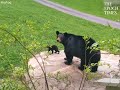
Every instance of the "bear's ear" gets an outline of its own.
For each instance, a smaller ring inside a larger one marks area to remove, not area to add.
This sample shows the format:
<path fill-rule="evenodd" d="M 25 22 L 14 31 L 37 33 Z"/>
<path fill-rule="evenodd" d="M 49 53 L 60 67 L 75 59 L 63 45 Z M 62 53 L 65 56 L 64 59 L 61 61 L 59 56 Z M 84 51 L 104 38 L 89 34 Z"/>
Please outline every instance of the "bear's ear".
<path fill-rule="evenodd" d="M 59 33 L 59 31 L 56 31 L 57 36 Z"/>
<path fill-rule="evenodd" d="M 64 36 L 67 36 L 69 34 L 66 32 L 65 31 Z"/>

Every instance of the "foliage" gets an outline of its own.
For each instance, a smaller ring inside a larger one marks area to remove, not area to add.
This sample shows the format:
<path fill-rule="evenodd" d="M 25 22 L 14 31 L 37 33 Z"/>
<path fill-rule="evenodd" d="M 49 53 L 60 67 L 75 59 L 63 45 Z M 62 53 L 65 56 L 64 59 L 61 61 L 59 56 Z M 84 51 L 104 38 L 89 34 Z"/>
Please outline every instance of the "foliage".
<path fill-rule="evenodd" d="M 12 65 L 10 66 L 13 68 L 12 71 L 12 75 L 10 77 L 4 78 L 0 80 L 0 90 L 25 90 L 28 88 L 26 87 L 25 86 L 23 83 L 24 81 L 23 80 L 25 79 L 23 79 L 25 71 L 25 69 L 19 67 L 15 67 Z"/>
<path fill-rule="evenodd" d="M 106 50 L 113 53 L 118 54 L 120 54 L 120 39 L 118 38 L 112 38 L 114 39 L 104 40 L 99 42 L 101 46 L 102 51 L 103 50 Z M 109 48 L 108 49 L 108 47 L 109 47 Z"/>
<path fill-rule="evenodd" d="M 0 86 L 0 90 L 26 90 L 23 84 L 20 82 L 19 81 L 8 78 L 4 79 L 0 82 L 2 83 Z"/>
<path fill-rule="evenodd" d="M 49 43 L 50 45 L 54 44 L 57 44 L 55 38 L 55 32 L 56 30 L 60 31 L 69 32 L 74 33 L 72 34 L 86 35 L 90 36 L 101 42 L 105 40 L 107 41 L 113 38 L 118 38 L 118 40 L 120 40 L 120 32 L 118 29 L 114 29 L 109 27 L 107 27 L 86 21 L 85 20 L 76 18 L 66 14 L 62 13 L 41 5 L 37 3 L 32 0 L 11 0 L 12 5 L 4 5 L 0 3 L 0 83 L 4 84 L 0 84 L 0 88 L 5 88 L 5 90 L 24 90 L 25 86 L 24 87 L 21 81 L 21 80 L 24 81 L 23 74 L 26 70 L 26 68 L 29 58 L 33 56 L 27 51 L 27 50 L 23 48 L 23 46 L 35 54 L 40 52 L 44 50 L 46 50 L 46 47 Z M 105 50 L 109 49 L 109 45 L 106 45 L 106 48 L 102 48 Z M 62 79 L 61 78 L 60 74 L 57 75 L 58 79 Z M 120 41 L 118 41 L 114 43 L 119 45 Z M 100 43 L 102 44 L 100 45 L 104 47 L 104 43 Z M 63 47 L 59 45 L 57 46 L 63 49 Z M 113 47 L 113 50 L 115 50 L 115 47 Z M 21 43 L 23 44 L 21 46 L 20 42 Z M 9 35 L 12 34 L 13 36 Z M 15 36 L 16 38 L 12 37 Z M 1 81 L 2 78 L 2 83 Z"/>
<path fill-rule="evenodd" d="M 48 77 L 53 78 L 54 78 L 58 81 L 60 81 L 67 82 L 69 77 L 69 75 L 65 74 L 62 73 L 58 71 L 56 74 L 52 74 L 50 73 L 49 72 Z"/>

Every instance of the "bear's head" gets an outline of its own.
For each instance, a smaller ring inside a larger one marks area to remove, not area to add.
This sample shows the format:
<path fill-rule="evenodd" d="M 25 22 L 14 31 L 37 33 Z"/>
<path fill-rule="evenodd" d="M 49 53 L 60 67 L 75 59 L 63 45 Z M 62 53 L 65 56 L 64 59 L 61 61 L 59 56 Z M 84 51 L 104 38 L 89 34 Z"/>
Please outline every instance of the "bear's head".
<path fill-rule="evenodd" d="M 65 41 L 67 34 L 68 33 L 61 33 L 58 31 L 56 31 L 57 38 L 57 42 L 63 43 Z"/>

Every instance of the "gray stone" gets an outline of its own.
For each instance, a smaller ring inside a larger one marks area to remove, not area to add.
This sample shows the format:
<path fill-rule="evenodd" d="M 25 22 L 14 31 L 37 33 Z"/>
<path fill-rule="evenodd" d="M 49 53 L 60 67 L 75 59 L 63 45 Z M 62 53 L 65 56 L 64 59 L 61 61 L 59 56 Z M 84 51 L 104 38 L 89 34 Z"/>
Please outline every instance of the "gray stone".
<path fill-rule="evenodd" d="M 57 80 L 53 78 L 48 81 L 54 86 L 57 86 L 58 84 Z"/>
<path fill-rule="evenodd" d="M 66 84 L 62 82 L 58 85 L 59 90 L 64 90 L 66 86 Z"/>
<path fill-rule="evenodd" d="M 56 87 L 53 87 L 53 90 L 60 90 Z"/>
<path fill-rule="evenodd" d="M 66 88 L 65 90 L 76 90 L 74 86 L 72 84 L 67 87 Z"/>
<path fill-rule="evenodd" d="M 100 79 L 96 81 L 102 84 L 106 84 L 108 86 L 118 86 L 120 83 L 120 79 L 107 78 L 102 78 L 104 79 Z"/>
<path fill-rule="evenodd" d="M 46 73 L 51 73 L 50 77 L 48 74 L 47 81 L 48 79 L 49 90 L 79 90 L 80 82 L 82 80 L 82 76 L 83 74 L 78 68 L 78 67 L 80 63 L 78 59 L 76 58 L 74 58 L 73 63 L 72 65 L 68 66 L 64 64 L 64 60 L 63 58 L 65 57 L 63 49 L 61 52 L 60 50 L 60 54 L 55 54 L 49 55 L 47 62 L 51 64 L 52 65 L 47 65 L 45 64 L 46 69 Z M 44 76 L 39 73 L 42 72 L 38 64 L 34 59 L 30 59 L 29 66 L 30 64 L 33 68 L 34 66 L 34 70 L 33 70 L 30 72 L 29 72 L 32 77 L 34 83 L 36 87 L 36 90 L 45 90 L 45 83 Z M 112 65 L 111 69 L 115 71 L 118 64 L 120 58 L 117 56 L 116 55 L 102 54 L 102 58 L 101 62 L 104 62 L 109 64 Z M 85 83 L 84 88 L 84 90 L 105 90 L 105 86 L 103 82 L 103 85 L 99 85 L 101 84 L 94 82 L 96 83 L 93 83 L 89 82 L 90 83 Z M 63 75 L 65 74 L 69 76 L 68 78 L 65 78 L 65 80 L 59 79 L 61 80 L 55 80 L 56 76 L 53 75 L 56 75 L 58 71 Z M 31 89 L 32 90 L 33 90 L 33 85 L 32 87 L 30 80 L 29 82 L 29 78 L 27 74 L 25 77 L 26 77 L 26 81 L 28 82 L 29 86 Z M 105 72 L 105 74 L 108 70 L 108 73 L 110 69 L 109 67 L 106 71 L 104 67 L 105 66 L 101 66 L 102 69 L 100 70 L 99 68 L 98 73 L 102 73 L 100 72 L 99 71 L 99 70 Z M 41 63 L 41 58 L 38 56 L 36 56 L 40 63 Z M 120 75 L 119 73 L 118 71 L 118 75 Z M 117 68 L 117 70 L 118 69 L 120 68 Z M 120 83 L 119 86 L 120 88 Z M 91 81 L 93 82 L 93 80 Z M 85 81 L 87 82 L 89 81 Z M 111 82 L 113 82 L 112 80 Z M 35 75 L 32 75 L 33 74 Z"/>

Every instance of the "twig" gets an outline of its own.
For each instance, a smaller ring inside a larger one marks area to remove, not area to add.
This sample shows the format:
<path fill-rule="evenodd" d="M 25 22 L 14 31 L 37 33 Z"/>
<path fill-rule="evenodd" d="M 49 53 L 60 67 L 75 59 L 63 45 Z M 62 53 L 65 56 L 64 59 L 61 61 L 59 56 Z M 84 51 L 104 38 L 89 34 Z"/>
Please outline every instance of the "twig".
<path fill-rule="evenodd" d="M 84 84 L 85 84 L 86 76 L 86 72 L 83 71 L 83 75 L 82 80 L 80 84 L 79 90 L 83 90 Z"/>
<path fill-rule="evenodd" d="M 47 90 L 49 90 L 49 88 L 47 80 L 46 72 L 44 62 L 42 57 L 39 53 L 39 55 L 41 58 L 43 66 L 44 72 L 45 70 L 44 75 L 45 79 L 45 83 L 47 87 Z"/>
<path fill-rule="evenodd" d="M 12 36 L 11 36 L 14 37 L 15 39 L 25 50 L 27 50 L 36 60 L 39 65 L 40 66 L 45 78 L 45 81 L 47 82 L 46 74 L 41 64 L 39 63 L 38 59 L 36 57 L 33 53 L 23 45 L 14 35 L 6 30 L 3 30 Z M 34 88 L 36 90 L 35 86 L 34 86 L 34 84 L 30 78 L 31 82 Z M 47 90 L 49 90 L 48 83 L 46 83 L 47 84 Z M 28 76 L 30 77 L 29 73 L 28 73 Z M 28 71 L 28 72 L 30 72 Z"/>
<path fill-rule="evenodd" d="M 30 90 L 31 90 L 29 86 L 27 86 L 27 84 L 22 78 L 21 76 L 20 80 L 24 86 Z"/>

